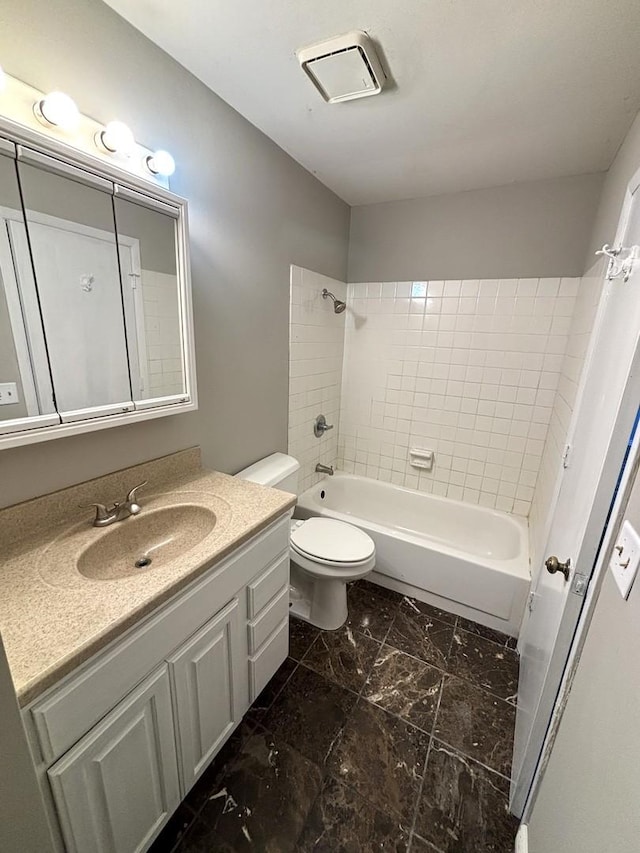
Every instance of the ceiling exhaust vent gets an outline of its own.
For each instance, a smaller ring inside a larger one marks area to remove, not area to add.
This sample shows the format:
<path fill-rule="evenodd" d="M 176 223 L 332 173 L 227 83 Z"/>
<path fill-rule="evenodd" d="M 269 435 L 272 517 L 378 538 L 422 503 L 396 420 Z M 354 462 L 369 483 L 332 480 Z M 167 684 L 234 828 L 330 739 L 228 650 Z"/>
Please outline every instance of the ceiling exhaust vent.
<path fill-rule="evenodd" d="M 296 53 L 301 66 L 327 103 L 335 103 L 379 94 L 382 90 L 386 77 L 371 40 L 366 33 L 359 31 L 352 32 L 300 49 Z"/>

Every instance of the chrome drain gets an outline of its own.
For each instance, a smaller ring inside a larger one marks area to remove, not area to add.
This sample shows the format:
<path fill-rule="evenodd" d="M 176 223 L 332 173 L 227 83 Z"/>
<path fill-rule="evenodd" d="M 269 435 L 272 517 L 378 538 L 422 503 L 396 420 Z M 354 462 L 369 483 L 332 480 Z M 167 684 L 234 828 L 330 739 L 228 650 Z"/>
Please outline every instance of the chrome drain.
<path fill-rule="evenodd" d="M 136 568 L 145 568 L 152 564 L 152 558 L 148 556 L 144 556 L 136 560 L 134 564 Z"/>

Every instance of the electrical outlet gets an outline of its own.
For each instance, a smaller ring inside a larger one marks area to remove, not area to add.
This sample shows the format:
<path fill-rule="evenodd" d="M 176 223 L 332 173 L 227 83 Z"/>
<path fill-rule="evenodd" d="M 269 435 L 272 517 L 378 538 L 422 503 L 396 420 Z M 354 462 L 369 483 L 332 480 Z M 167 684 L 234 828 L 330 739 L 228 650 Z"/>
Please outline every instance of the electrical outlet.
<path fill-rule="evenodd" d="M 640 564 L 640 537 L 629 521 L 625 521 L 615 544 L 609 566 L 613 574 L 616 583 L 623 598 L 627 599 L 629 594 Z"/>
<path fill-rule="evenodd" d="M 13 382 L 6 383 L 0 383 L 0 405 L 8 405 L 20 402 L 18 395 L 17 384 Z"/>

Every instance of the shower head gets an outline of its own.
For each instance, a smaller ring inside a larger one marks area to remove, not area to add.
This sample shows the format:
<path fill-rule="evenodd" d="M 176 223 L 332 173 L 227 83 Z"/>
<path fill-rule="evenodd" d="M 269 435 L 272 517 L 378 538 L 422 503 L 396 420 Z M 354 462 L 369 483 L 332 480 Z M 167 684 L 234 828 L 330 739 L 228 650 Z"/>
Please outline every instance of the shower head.
<path fill-rule="evenodd" d="M 330 292 L 325 288 L 322 291 L 322 295 L 323 299 L 329 298 L 333 301 L 334 305 L 334 312 L 337 314 L 344 312 L 346 308 L 346 303 L 336 298 L 335 295 Z"/>

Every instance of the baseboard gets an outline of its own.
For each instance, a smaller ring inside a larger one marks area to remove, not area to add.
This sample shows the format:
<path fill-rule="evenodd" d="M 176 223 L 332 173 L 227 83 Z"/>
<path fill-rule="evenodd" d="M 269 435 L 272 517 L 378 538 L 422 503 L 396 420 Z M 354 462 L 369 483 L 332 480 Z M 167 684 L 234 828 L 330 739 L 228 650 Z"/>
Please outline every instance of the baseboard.
<path fill-rule="evenodd" d="M 528 843 L 528 824 L 520 824 L 515 841 L 514 853 L 528 853 L 529 848 Z"/>

